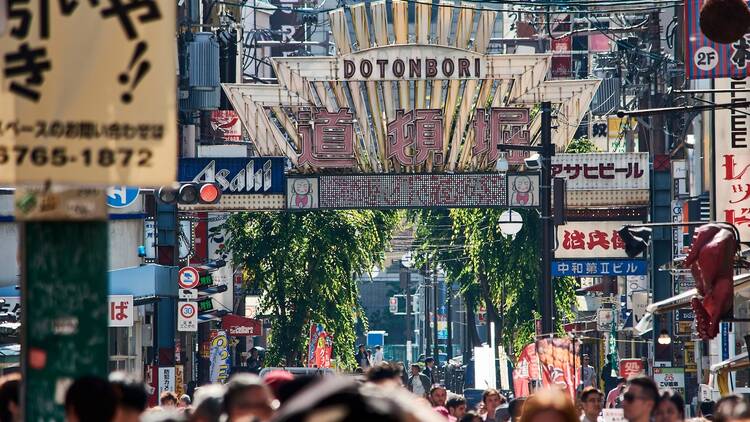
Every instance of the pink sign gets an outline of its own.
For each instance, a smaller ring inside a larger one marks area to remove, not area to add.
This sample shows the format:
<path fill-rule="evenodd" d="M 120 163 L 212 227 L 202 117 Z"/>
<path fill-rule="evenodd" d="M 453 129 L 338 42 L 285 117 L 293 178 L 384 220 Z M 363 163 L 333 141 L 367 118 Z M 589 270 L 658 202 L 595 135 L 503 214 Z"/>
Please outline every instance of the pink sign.
<path fill-rule="evenodd" d="M 240 141 L 242 137 L 241 123 L 238 114 L 233 110 L 212 110 L 210 116 L 210 125 L 211 137 L 216 140 L 233 141 Z"/>

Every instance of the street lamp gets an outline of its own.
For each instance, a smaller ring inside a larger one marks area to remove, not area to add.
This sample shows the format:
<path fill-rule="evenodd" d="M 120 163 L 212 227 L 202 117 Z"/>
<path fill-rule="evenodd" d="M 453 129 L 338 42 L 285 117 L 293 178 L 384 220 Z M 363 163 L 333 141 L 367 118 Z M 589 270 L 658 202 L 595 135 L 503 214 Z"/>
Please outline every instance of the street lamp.
<path fill-rule="evenodd" d="M 499 152 L 499 157 L 496 162 L 495 169 L 498 173 L 504 174 L 508 172 L 509 168 L 509 164 L 505 156 L 507 154 L 503 151 Z"/>
<path fill-rule="evenodd" d="M 498 226 L 500 230 L 503 234 L 512 238 L 522 229 L 523 225 L 523 220 L 521 214 L 515 211 L 511 210 L 506 210 L 499 216 L 498 221 Z"/>
<path fill-rule="evenodd" d="M 670 335 L 669 334 L 666 329 L 662 329 L 658 338 L 657 341 L 660 345 L 667 345 L 671 344 L 672 340 Z"/>

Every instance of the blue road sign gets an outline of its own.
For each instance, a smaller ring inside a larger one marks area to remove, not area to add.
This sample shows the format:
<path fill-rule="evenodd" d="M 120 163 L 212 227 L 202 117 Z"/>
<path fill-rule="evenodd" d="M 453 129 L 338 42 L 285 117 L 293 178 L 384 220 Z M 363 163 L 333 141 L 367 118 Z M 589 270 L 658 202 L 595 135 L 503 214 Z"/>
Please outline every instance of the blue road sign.
<path fill-rule="evenodd" d="M 573 276 L 616 276 L 643 275 L 647 275 L 647 265 L 646 260 L 638 259 L 594 259 L 574 260 L 567 259 L 563 260 L 553 260 L 552 265 L 552 277 Z"/>
<path fill-rule="evenodd" d="M 107 189 L 107 205 L 114 208 L 124 208 L 134 203 L 137 199 L 140 191 L 139 187 L 125 186 L 113 186 Z"/>

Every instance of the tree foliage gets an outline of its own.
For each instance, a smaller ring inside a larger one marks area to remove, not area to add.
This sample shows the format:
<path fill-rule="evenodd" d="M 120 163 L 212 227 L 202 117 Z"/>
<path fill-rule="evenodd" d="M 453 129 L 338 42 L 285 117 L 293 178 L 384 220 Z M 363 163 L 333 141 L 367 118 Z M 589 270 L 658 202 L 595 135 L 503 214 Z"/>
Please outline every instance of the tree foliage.
<path fill-rule="evenodd" d="M 353 211 L 324 211 L 293 213 L 259 212 L 234 214 L 230 217 L 225 226 L 228 232 L 227 248 L 232 253 L 234 264 L 243 266 L 243 278 L 247 288 L 260 290 L 261 294 L 261 311 L 271 317 L 272 325 L 268 361 L 272 364 L 300 365 L 305 354 L 309 327 L 312 322 L 321 323 L 334 335 L 334 355 L 345 367 L 354 365 L 355 324 L 358 316 L 364 317 L 359 301 L 359 294 L 355 278 L 382 261 L 394 229 L 398 223 L 398 214 L 391 212 L 357 210 Z"/>

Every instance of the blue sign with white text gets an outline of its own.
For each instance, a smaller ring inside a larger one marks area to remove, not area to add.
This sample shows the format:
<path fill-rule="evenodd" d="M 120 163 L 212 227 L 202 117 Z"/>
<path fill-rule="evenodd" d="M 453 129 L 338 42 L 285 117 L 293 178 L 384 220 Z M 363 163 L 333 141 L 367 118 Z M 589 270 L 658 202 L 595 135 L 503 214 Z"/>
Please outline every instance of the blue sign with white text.
<path fill-rule="evenodd" d="M 225 158 L 180 158 L 178 177 L 179 182 L 215 182 L 220 186 L 224 195 L 239 194 L 281 194 L 285 193 L 284 181 L 285 157 L 229 157 Z"/>
<path fill-rule="evenodd" d="M 646 260 L 632 259 L 612 259 L 604 260 L 598 259 L 576 260 L 567 259 L 563 260 L 554 260 L 552 263 L 552 277 L 575 276 L 616 276 L 643 275 L 647 275 L 647 264 Z"/>
<path fill-rule="evenodd" d="M 107 205 L 114 208 L 124 208 L 134 203 L 137 199 L 140 191 L 139 187 L 123 186 L 113 186 L 107 189 Z"/>

